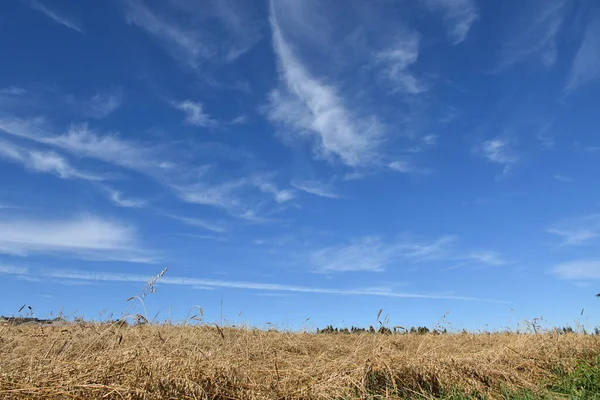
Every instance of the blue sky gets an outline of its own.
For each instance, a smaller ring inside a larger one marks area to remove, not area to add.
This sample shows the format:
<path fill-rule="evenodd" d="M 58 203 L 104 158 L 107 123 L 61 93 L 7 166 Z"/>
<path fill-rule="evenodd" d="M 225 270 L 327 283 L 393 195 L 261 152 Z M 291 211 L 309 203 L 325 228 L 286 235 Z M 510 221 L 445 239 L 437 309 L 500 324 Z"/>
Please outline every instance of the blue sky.
<path fill-rule="evenodd" d="M 14 314 L 25 302 L 41 317 L 60 311 L 95 318 L 125 311 L 128 298 L 165 267 L 170 268 L 146 301 L 149 317 L 180 319 L 196 304 L 204 308 L 207 321 L 220 320 L 222 299 L 224 316 L 230 323 L 275 324 L 284 327 L 373 324 L 381 307 L 394 325 L 436 324 L 444 315 L 456 328 L 500 328 L 542 316 L 550 324 L 600 324 L 600 308 L 594 294 L 600 290 L 600 139 L 597 132 L 600 79 L 600 6 L 594 1 L 381 0 L 264 0 L 77 1 L 27 0 L 0 3 L 0 313 Z"/>

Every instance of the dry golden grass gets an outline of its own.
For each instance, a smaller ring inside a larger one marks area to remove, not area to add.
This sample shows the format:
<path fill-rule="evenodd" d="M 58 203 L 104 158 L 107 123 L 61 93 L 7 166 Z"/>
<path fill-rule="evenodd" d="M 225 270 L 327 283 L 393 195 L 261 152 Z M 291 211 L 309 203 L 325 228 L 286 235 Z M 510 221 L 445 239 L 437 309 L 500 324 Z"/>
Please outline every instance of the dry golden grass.
<path fill-rule="evenodd" d="M 553 369 L 560 365 L 567 370 L 574 367 L 578 360 L 592 357 L 600 353 L 600 338 L 596 336 L 544 334 L 538 335 L 499 334 L 405 335 L 289 333 L 230 328 L 219 330 L 213 326 L 114 326 L 98 324 L 69 324 L 61 326 L 0 326 L 0 399 L 27 398 L 185 399 L 204 398 L 229 399 L 347 399 L 380 397 L 385 398 L 434 398 L 453 388 L 469 393 L 476 391 L 492 398 L 501 398 L 504 389 L 525 389 L 534 393 L 542 393 Z"/>

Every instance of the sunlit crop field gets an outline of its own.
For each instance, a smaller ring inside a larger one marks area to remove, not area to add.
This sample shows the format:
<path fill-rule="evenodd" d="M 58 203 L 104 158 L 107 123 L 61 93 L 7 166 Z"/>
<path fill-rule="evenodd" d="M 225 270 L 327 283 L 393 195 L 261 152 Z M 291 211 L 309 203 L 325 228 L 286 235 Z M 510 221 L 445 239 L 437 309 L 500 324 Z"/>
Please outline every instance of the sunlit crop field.
<path fill-rule="evenodd" d="M 486 334 L 342 334 L 293 333 L 234 328 L 219 328 L 213 325 L 191 326 L 151 325 L 128 326 L 85 323 L 70 323 L 61 325 L 0 325 L 0 399 L 24 398 L 187 399 L 269 399 L 474 398 L 575 398 L 572 390 L 579 390 L 583 398 L 592 398 L 594 379 L 600 380 L 596 361 L 600 350 L 600 336 L 578 334 L 512 334 L 508 333 Z M 586 384 L 570 378 L 592 374 Z"/>

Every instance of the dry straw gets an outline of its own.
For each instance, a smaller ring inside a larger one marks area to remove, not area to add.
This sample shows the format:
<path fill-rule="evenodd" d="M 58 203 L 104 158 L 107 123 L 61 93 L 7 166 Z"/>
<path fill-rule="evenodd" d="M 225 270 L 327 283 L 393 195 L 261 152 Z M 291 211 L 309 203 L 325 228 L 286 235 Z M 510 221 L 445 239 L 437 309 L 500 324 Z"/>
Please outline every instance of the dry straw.
<path fill-rule="evenodd" d="M 124 326 L 83 323 L 58 326 L 0 326 L 0 399 L 28 398 L 37 399 L 57 398 L 156 399 L 180 398 L 253 399 L 351 399 L 380 397 L 387 398 L 405 398 L 418 395 L 422 398 L 432 398 L 453 389 L 469 393 L 477 391 L 492 398 L 501 398 L 504 390 L 526 389 L 535 393 L 542 393 L 555 368 L 573 369 L 577 360 L 600 353 L 600 340 L 597 336 L 573 334 L 458 334 L 436 335 L 321 334 L 278 332 L 223 327 L 150 325 Z"/>

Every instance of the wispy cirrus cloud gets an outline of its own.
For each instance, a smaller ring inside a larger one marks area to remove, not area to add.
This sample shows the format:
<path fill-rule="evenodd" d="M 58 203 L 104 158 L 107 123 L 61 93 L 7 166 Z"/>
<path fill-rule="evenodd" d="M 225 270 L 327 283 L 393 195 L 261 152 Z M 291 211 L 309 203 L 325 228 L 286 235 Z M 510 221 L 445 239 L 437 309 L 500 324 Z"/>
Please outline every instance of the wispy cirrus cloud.
<path fill-rule="evenodd" d="M 504 173 L 508 172 L 511 166 L 519 161 L 519 156 L 514 147 L 514 143 L 502 137 L 497 137 L 492 139 L 484 141 L 478 146 L 473 149 L 474 153 L 484 158 L 493 163 L 504 165 Z"/>
<path fill-rule="evenodd" d="M 0 218 L 0 253 L 21 256 L 26 256 L 32 254 L 59 255 L 82 259 L 105 261 L 120 261 L 138 263 L 152 263 L 156 261 L 152 252 L 141 249 L 135 228 L 118 221 L 104 219 L 96 216 L 89 215 L 66 219 L 50 219 L 28 218 L 24 219 L 8 218 Z"/>
<path fill-rule="evenodd" d="M 400 92 L 410 94 L 418 94 L 427 91 L 428 87 L 417 78 L 415 74 L 409 68 L 418 61 L 420 37 L 416 31 L 408 30 L 399 34 L 391 46 L 376 53 L 374 64 L 381 69 L 381 73 L 392 86 L 392 92 Z"/>
<path fill-rule="evenodd" d="M 234 281 L 172 276 L 164 276 L 156 284 L 187 286 L 191 288 L 205 289 L 224 288 L 259 291 L 265 293 L 273 292 L 317 294 L 348 296 L 366 296 L 398 298 L 432 299 L 466 301 L 476 301 L 498 303 L 505 303 L 504 301 L 491 299 L 483 299 L 465 296 L 444 294 L 399 292 L 387 287 L 366 288 L 334 288 L 303 286 L 274 283 Z M 149 276 L 121 273 L 99 272 L 88 272 L 73 270 L 40 270 L 42 271 L 31 272 L 30 275 L 54 279 L 64 279 L 85 282 L 121 282 L 144 283 L 148 282 Z"/>
<path fill-rule="evenodd" d="M 67 159 L 52 151 L 45 151 L 19 146 L 4 140 L 0 140 L 0 158 L 16 163 L 20 164 L 29 170 L 41 173 L 49 173 L 57 176 L 63 179 L 81 179 L 93 181 L 100 181 L 105 179 L 101 176 L 81 171 L 72 166 Z"/>
<path fill-rule="evenodd" d="M 379 238 L 371 237 L 356 239 L 350 244 L 324 248 L 316 251 L 311 254 L 311 262 L 317 271 L 326 273 L 337 272 L 344 272 L 363 271 L 376 272 L 381 271 L 392 261 L 397 258 L 396 254 L 398 250 L 393 246 L 388 246 L 382 242 Z"/>
<path fill-rule="evenodd" d="M 294 187 L 306 193 L 321 197 L 330 198 L 340 198 L 341 196 L 328 184 L 319 181 L 311 180 L 306 180 L 302 181 L 292 181 L 291 184 Z"/>
<path fill-rule="evenodd" d="M 10 112 L 22 115 L 24 111 L 29 114 L 33 112 L 45 112 L 68 111 L 79 119 L 83 117 L 87 118 L 98 119 L 106 118 L 122 106 L 124 102 L 124 97 L 121 88 L 81 94 L 66 93 L 54 87 L 40 86 L 28 90 L 17 86 L 11 86 L 0 90 L 0 103 L 4 117 Z"/>
<path fill-rule="evenodd" d="M 78 104 L 83 114 L 88 117 L 98 119 L 106 117 L 122 106 L 123 101 L 123 97 L 120 91 L 116 91 L 111 93 L 96 93 L 89 99 Z"/>
<path fill-rule="evenodd" d="M 479 18 L 479 11 L 474 0 L 421 0 L 422 3 L 432 10 L 441 12 L 447 29 L 447 34 L 454 45 L 458 44 L 464 41 L 467 37 L 472 26 Z"/>
<path fill-rule="evenodd" d="M 116 134 L 101 135 L 91 129 L 85 124 L 70 127 L 64 134 L 55 135 L 47 127 L 47 121 L 43 118 L 22 119 L 14 118 L 0 118 L 0 132 L 14 136 L 53 146 L 81 157 L 88 157 L 143 173 L 147 173 L 151 170 L 160 169 L 161 165 L 155 150 L 136 142 L 131 142 L 121 138 Z"/>
<path fill-rule="evenodd" d="M 148 201 L 139 199 L 129 198 L 125 197 L 121 191 L 113 189 L 105 185 L 102 185 L 102 189 L 107 193 L 110 200 L 115 204 L 120 207 L 127 208 L 140 208 L 144 207 L 148 205 Z"/>
<path fill-rule="evenodd" d="M 151 35 L 157 38 L 171 55 L 188 66 L 194 68 L 198 68 L 201 62 L 211 58 L 213 56 L 213 52 L 207 45 L 199 33 L 189 28 L 184 28 L 173 21 L 168 20 L 163 16 L 152 11 L 141 2 L 131 1 L 126 1 L 126 17 L 129 24 L 137 26 L 144 30 Z"/>
<path fill-rule="evenodd" d="M 206 63 L 214 63 L 229 62 L 237 59 L 255 45 L 261 37 L 260 26 L 256 21 L 253 10 L 249 3 L 243 1 L 227 0 L 203 3 L 201 7 L 194 1 L 182 1 L 168 0 L 151 7 L 146 3 L 130 0 L 124 2 L 125 15 L 128 23 L 137 26 L 158 40 L 173 57 L 188 67 L 196 70 Z"/>
<path fill-rule="evenodd" d="M 463 256 L 456 257 L 459 259 L 463 259 L 468 261 L 475 262 L 480 264 L 485 265 L 499 266 L 509 264 L 509 262 L 497 252 L 491 251 L 483 251 L 472 251 Z"/>
<path fill-rule="evenodd" d="M 332 162 L 339 161 L 351 167 L 367 165 L 376 161 L 378 147 L 381 143 L 382 135 L 381 125 L 375 116 L 360 117 L 347 108 L 335 87 L 321 82 L 312 76 L 307 69 L 294 54 L 278 23 L 273 2 L 270 16 L 273 45 L 278 62 L 280 72 L 281 86 L 270 94 L 268 110 L 268 119 L 284 128 L 280 133 L 286 140 L 305 139 L 312 141 L 316 157 Z"/>
<path fill-rule="evenodd" d="M 178 221 L 190 226 L 199 227 L 213 232 L 220 233 L 225 233 L 227 230 L 223 223 L 219 223 L 211 222 L 201 218 L 193 217 L 188 217 L 167 213 L 160 214 L 167 217 Z M 205 235 L 203 238 L 207 238 Z"/>
<path fill-rule="evenodd" d="M 572 261 L 566 262 L 557 265 L 551 268 L 550 272 L 557 277 L 561 279 L 577 281 L 583 281 L 596 280 L 600 279 L 600 260 L 576 260 Z"/>
<path fill-rule="evenodd" d="M 597 16 L 587 27 L 583 40 L 573 62 L 565 88 L 566 93 L 572 91 L 580 87 L 596 81 L 600 78 L 600 16 Z"/>
<path fill-rule="evenodd" d="M 23 267 L 16 267 L 8 265 L 0 265 L 0 274 L 11 275 L 24 275 L 28 273 L 28 269 Z"/>
<path fill-rule="evenodd" d="M 339 9 L 329 2 L 291 0 L 285 2 L 271 1 L 269 17 L 272 43 L 279 75 L 279 86 L 270 93 L 263 111 L 276 129 L 277 137 L 286 144 L 304 149 L 308 146 L 314 159 L 328 163 L 333 168 L 352 169 L 345 175 L 350 179 L 358 179 L 389 169 L 389 164 L 397 159 L 404 143 L 406 148 L 416 148 L 412 142 L 418 142 L 419 152 L 434 146 L 421 138 L 431 134 L 434 119 L 428 114 L 437 112 L 437 107 L 432 100 L 435 87 L 432 76 L 423 73 L 420 65 L 421 37 L 403 12 L 403 5 L 394 6 L 390 3 L 366 3 L 359 1 L 346 1 L 347 23 L 339 23 Z M 418 173 L 421 169 L 410 164 L 410 173 Z M 388 101 L 382 102 L 382 98 L 388 98 L 395 107 L 387 107 Z M 404 164 L 412 163 L 412 159 L 405 159 Z M 429 98 L 425 93 L 433 93 Z"/>
<path fill-rule="evenodd" d="M 268 177 L 264 176 L 257 175 L 251 178 L 251 183 L 258 188 L 261 192 L 266 193 L 272 195 L 275 202 L 279 204 L 287 202 L 291 200 L 295 197 L 294 191 L 287 189 L 281 189 L 271 181 Z"/>
<path fill-rule="evenodd" d="M 187 185 L 175 185 L 173 188 L 178 196 L 184 201 L 189 203 L 221 207 L 225 209 L 232 210 L 243 208 L 243 203 L 234 193 L 241 190 L 246 187 L 246 182 L 243 178 L 241 180 L 224 182 L 219 184 L 210 184 L 202 181 Z"/>
<path fill-rule="evenodd" d="M 26 0 L 25 2 L 32 8 L 37 11 L 43 14 L 58 24 L 83 34 L 83 30 L 81 22 L 77 21 L 70 17 L 65 16 L 60 12 L 52 9 L 48 7 L 38 0 Z"/>
<path fill-rule="evenodd" d="M 519 18 L 512 30 L 508 39 L 506 39 L 500 54 L 500 61 L 493 70 L 497 72 L 524 60 L 533 57 L 545 66 L 549 67 L 554 65 L 558 57 L 557 38 L 562 26 L 570 3 L 566 0 L 551 0 L 543 2 L 525 1 L 521 3 L 523 8 Z"/>
<path fill-rule="evenodd" d="M 568 246 L 585 245 L 600 237 L 600 214 L 596 213 L 585 215 L 585 216 L 563 220 L 548 229 L 547 232 L 558 236 L 562 239 L 561 245 Z"/>
<path fill-rule="evenodd" d="M 555 174 L 554 176 L 553 174 L 553 178 L 558 181 L 570 183 L 571 182 L 573 182 L 573 178 L 563 175 L 559 174 Z"/>
<path fill-rule="evenodd" d="M 397 172 L 406 174 L 423 175 L 431 174 L 433 171 L 428 168 L 421 168 L 416 166 L 412 163 L 406 160 L 396 160 L 388 163 L 387 167 L 391 170 Z"/>
<path fill-rule="evenodd" d="M 457 238 L 453 236 L 444 236 L 431 241 L 420 241 L 404 238 L 388 241 L 378 237 L 371 236 L 356 238 L 347 243 L 326 247 L 313 251 L 310 255 L 310 262 L 316 272 L 327 273 L 336 273 L 361 271 L 366 272 L 380 272 L 391 266 L 401 264 L 416 264 L 430 262 L 443 262 L 464 265 L 500 266 L 508 263 L 499 253 L 487 250 L 464 251 L 457 246 Z"/>
<path fill-rule="evenodd" d="M 214 169 L 209 165 L 199 164 L 194 160 L 174 157 L 178 149 L 169 147 L 169 144 L 150 144 L 126 139 L 115 133 L 101 134 L 85 125 L 70 126 L 63 134 L 55 134 L 48 131 L 46 121 L 41 118 L 27 120 L 11 118 L 0 118 L 0 132 L 17 137 L 48 145 L 84 158 L 90 158 L 139 173 L 151 178 L 170 190 L 182 201 L 190 203 L 218 207 L 239 218 L 257 221 L 264 220 L 259 214 L 258 206 L 269 206 L 263 197 L 266 193 L 277 203 L 283 203 L 294 197 L 290 190 L 280 188 L 271 181 L 268 175 L 261 175 L 245 170 L 245 176 L 234 178 L 229 177 L 216 179 Z M 255 196 L 246 198 L 242 201 L 242 196 Z"/>
<path fill-rule="evenodd" d="M 27 91 L 23 88 L 15 86 L 11 86 L 4 88 L 0 89 L 0 95 L 15 96 L 21 96 L 27 93 Z"/>
<path fill-rule="evenodd" d="M 194 102 L 190 100 L 187 100 L 179 102 L 173 102 L 172 105 L 176 108 L 181 111 L 185 114 L 185 122 L 190 125 L 198 126 L 203 127 L 207 127 L 215 125 L 216 121 L 209 116 L 204 110 L 204 108 L 202 104 L 198 102 Z"/>
<path fill-rule="evenodd" d="M 180 185 L 174 185 L 172 188 L 180 199 L 188 203 L 206 205 L 221 208 L 233 216 L 250 221 L 259 222 L 265 222 L 269 220 L 262 215 L 260 211 L 261 201 L 255 202 L 261 198 L 261 194 L 269 194 L 277 204 L 288 202 L 294 197 L 293 193 L 286 189 L 280 189 L 273 183 L 256 176 L 238 178 L 217 183 L 201 180 L 195 183 Z"/>

